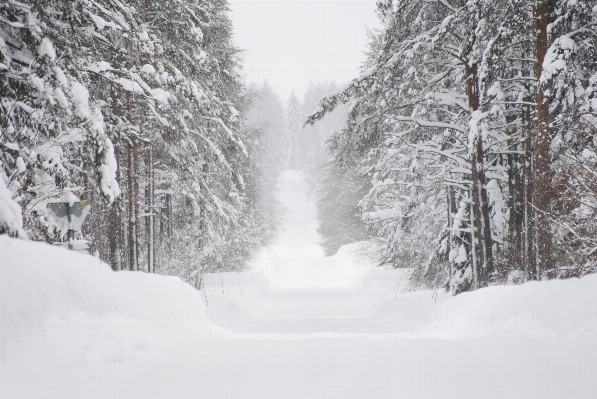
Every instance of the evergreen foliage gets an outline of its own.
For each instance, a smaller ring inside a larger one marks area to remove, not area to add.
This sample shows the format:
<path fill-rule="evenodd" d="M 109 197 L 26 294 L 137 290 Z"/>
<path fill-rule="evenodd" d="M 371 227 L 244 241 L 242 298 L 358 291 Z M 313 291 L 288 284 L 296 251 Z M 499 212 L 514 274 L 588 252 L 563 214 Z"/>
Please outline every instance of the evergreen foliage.
<path fill-rule="evenodd" d="M 596 219 L 594 189 L 586 177 L 596 173 L 594 162 L 597 107 L 594 99 L 597 70 L 597 7 L 594 2 L 507 0 L 440 1 L 391 0 L 378 2 L 378 13 L 385 27 L 373 37 L 362 74 L 340 93 L 325 97 L 307 122 L 313 124 L 341 104 L 350 104 L 347 128 L 333 136 L 329 145 L 340 165 L 350 164 L 371 177 L 373 188 L 361 199 L 361 217 L 384 242 L 383 260 L 397 267 L 414 266 L 413 286 L 443 286 L 455 293 L 509 280 L 508 275 L 523 275 L 523 280 L 578 276 L 597 269 L 594 227 Z"/>
<path fill-rule="evenodd" d="M 368 192 L 369 184 L 350 168 L 340 168 L 330 160 L 325 166 L 323 173 L 323 179 L 318 185 L 319 198 L 317 204 L 319 220 L 318 231 L 321 237 L 321 244 L 327 257 L 335 255 L 341 246 L 363 240 L 367 238 L 366 226 L 359 216 L 358 205 L 361 198 Z"/>
<path fill-rule="evenodd" d="M 81 234 L 90 242 L 91 250 L 117 269 L 141 270 L 176 275 L 198 286 L 203 271 L 241 269 L 271 233 L 273 217 L 263 212 L 256 202 L 262 177 L 257 158 L 263 156 L 264 141 L 243 126 L 252 101 L 241 80 L 239 52 L 231 43 L 231 28 L 226 0 L 112 1 L 108 0 L 34 1 L 0 3 L 0 163 L 2 174 L 0 189 L 0 231 L 33 239 L 55 241 L 63 237 L 48 217 L 47 202 L 85 200 L 93 202 L 93 211 Z"/>

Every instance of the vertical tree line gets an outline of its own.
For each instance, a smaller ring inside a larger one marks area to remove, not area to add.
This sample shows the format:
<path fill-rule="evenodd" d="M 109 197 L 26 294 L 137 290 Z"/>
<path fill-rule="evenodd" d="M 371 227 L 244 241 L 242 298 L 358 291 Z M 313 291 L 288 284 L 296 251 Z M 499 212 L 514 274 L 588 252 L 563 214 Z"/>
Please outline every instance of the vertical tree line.
<path fill-rule="evenodd" d="M 597 201 L 590 175 L 595 173 L 595 136 L 597 125 L 595 95 L 597 80 L 597 9 L 593 2 L 572 2 L 561 0 L 453 1 L 423 1 L 400 0 L 378 2 L 378 12 L 385 28 L 373 36 L 363 73 L 344 90 L 323 99 L 307 123 L 315 123 L 340 104 L 351 104 L 347 127 L 329 140 L 338 165 L 351 159 L 353 171 L 369 178 L 374 186 L 359 202 L 361 218 L 383 244 L 383 261 L 398 267 L 414 266 L 413 285 L 444 286 L 456 293 L 496 283 L 582 275 L 597 268 L 595 225 Z"/>
<path fill-rule="evenodd" d="M 252 104 L 251 93 L 241 84 L 239 52 L 231 43 L 232 29 L 226 0 L 111 1 L 65 0 L 6 2 L 0 5 L 0 161 L 2 186 L 0 232 L 52 242 L 62 238 L 47 214 L 46 203 L 60 201 L 91 200 L 94 208 L 81 235 L 90 242 L 91 250 L 117 270 L 128 269 L 176 275 L 198 286 L 202 273 L 216 269 L 241 269 L 271 233 L 262 226 L 272 217 L 255 204 L 261 180 L 259 167 L 253 161 L 261 155 L 262 142 L 253 138 L 243 124 Z"/>

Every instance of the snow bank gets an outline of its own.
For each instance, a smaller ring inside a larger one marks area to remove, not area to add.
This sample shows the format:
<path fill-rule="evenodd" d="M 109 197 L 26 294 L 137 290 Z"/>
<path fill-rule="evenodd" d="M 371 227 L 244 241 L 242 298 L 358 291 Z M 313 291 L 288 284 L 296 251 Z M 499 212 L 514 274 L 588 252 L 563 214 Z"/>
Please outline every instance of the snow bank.
<path fill-rule="evenodd" d="M 282 289 L 272 287 L 263 273 L 228 273 L 205 276 L 205 292 L 199 292 L 175 278 L 131 272 L 114 272 L 94 258 L 47 245 L 0 237 L 0 287 L 1 299 L 0 396 L 9 399 L 33 398 L 66 399 L 143 398 L 268 399 L 291 398 L 329 399 L 333 398 L 420 399 L 434 398 L 489 399 L 518 398 L 530 399 L 593 398 L 597 387 L 594 372 L 597 362 L 596 307 L 597 275 L 575 280 L 529 283 L 521 286 L 493 287 L 454 297 L 430 291 L 404 292 L 409 270 L 371 270 L 351 287 Z M 206 320 L 206 309 L 215 322 L 232 321 L 227 327 L 240 334 L 227 333 Z M 531 339 L 518 333 L 529 326 L 534 334 Z M 478 336 L 474 339 L 451 339 Z"/>
<path fill-rule="evenodd" d="M 198 328 L 205 323 L 205 312 L 202 300 L 196 290 L 176 278 L 132 272 L 113 272 L 109 266 L 90 256 L 40 243 L 22 241 L 0 236 L 0 251 L 2 354 L 9 348 L 13 349 L 28 334 L 42 333 L 50 342 L 60 334 L 64 334 L 63 328 L 55 329 L 57 323 L 85 334 L 100 330 L 107 341 L 116 338 L 127 344 L 137 344 L 136 339 L 144 334 L 143 338 L 163 336 L 172 328 Z"/>
<path fill-rule="evenodd" d="M 422 327 L 419 331 L 422 336 L 431 336 L 445 338 L 457 338 L 499 336 L 535 337 L 540 336 L 597 338 L 597 274 L 592 274 L 579 279 L 555 280 L 543 282 L 530 282 L 517 286 L 496 286 L 458 295 L 442 302 L 438 307 L 428 325 Z"/>
<path fill-rule="evenodd" d="M 581 279 L 529 283 L 518 286 L 496 286 L 452 297 L 440 291 L 406 292 L 410 269 L 392 270 L 377 269 L 368 272 L 351 286 L 330 288 L 308 287 L 285 289 L 272 286 L 264 273 L 219 273 L 204 275 L 204 289 L 201 293 L 176 278 L 129 272 L 115 272 L 95 258 L 43 244 L 12 239 L 2 236 L 0 240 L 2 349 L 15 345 L 27 334 L 53 331 L 47 327 L 57 322 L 85 329 L 87 324 L 100 328 L 105 336 L 112 334 L 134 346 L 140 331 L 153 338 L 167 336 L 172 329 L 206 331 L 206 309 L 210 319 L 225 328 L 240 332 L 276 332 L 278 321 L 300 321 L 302 332 L 401 334 L 413 338 L 529 337 L 566 337 L 597 338 L 597 275 L 588 275 Z M 359 321 L 347 325 L 346 320 Z"/>

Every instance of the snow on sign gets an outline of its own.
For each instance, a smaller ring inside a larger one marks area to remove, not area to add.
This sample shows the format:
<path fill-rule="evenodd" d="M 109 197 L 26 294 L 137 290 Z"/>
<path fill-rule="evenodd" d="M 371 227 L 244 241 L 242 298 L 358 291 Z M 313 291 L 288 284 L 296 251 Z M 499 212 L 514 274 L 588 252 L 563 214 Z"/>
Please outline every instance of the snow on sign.
<path fill-rule="evenodd" d="M 91 210 L 91 202 L 87 201 L 80 201 L 82 202 L 67 203 L 69 202 L 51 203 L 47 204 L 47 208 L 50 210 L 50 214 L 60 229 L 63 236 L 66 232 L 68 235 L 69 249 L 73 249 L 74 233 L 80 229 Z"/>

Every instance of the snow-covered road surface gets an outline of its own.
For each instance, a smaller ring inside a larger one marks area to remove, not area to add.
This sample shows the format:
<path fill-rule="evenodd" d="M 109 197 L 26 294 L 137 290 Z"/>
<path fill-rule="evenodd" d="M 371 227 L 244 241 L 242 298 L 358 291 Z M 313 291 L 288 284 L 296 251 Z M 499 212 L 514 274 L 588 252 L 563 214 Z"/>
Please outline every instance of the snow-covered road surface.
<path fill-rule="evenodd" d="M 129 272 L 115 273 L 96 259 L 51 246 L 0 237 L 0 291 L 1 297 L 0 398 L 101 398 L 302 399 L 519 398 L 523 399 L 568 398 L 594 399 L 597 391 L 597 275 L 576 279 L 493 287 L 453 297 L 431 291 L 404 292 L 409 271 L 374 269 L 354 258 L 355 246 L 345 248 L 336 259 L 323 259 L 314 244 L 313 199 L 309 199 L 299 174 L 285 173 L 280 193 L 283 202 L 291 189 L 295 205 L 289 206 L 289 218 L 304 229 L 303 233 L 286 230 L 262 257 L 259 271 L 206 275 L 204 291 L 196 291 L 176 278 Z M 286 237 L 304 236 L 303 253 L 288 247 Z M 303 259 L 303 263 L 285 261 L 284 255 Z M 322 272 L 314 275 L 309 272 L 316 263 Z M 296 219 L 296 212 L 311 216 Z"/>
<path fill-rule="evenodd" d="M 356 283 L 362 275 L 374 268 L 374 262 L 367 258 L 367 247 L 362 244 L 357 243 L 341 248 L 337 255 L 332 257 L 324 257 L 323 249 L 319 244 L 320 239 L 317 229 L 318 223 L 316 205 L 316 198 L 309 188 L 304 176 L 298 171 L 288 170 L 283 173 L 279 180 L 277 198 L 285 208 L 284 220 L 281 228 L 272 246 L 262 251 L 254 265 L 253 269 L 266 275 L 270 285 L 277 288 L 326 287 L 349 287 Z"/>

